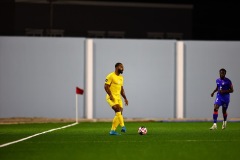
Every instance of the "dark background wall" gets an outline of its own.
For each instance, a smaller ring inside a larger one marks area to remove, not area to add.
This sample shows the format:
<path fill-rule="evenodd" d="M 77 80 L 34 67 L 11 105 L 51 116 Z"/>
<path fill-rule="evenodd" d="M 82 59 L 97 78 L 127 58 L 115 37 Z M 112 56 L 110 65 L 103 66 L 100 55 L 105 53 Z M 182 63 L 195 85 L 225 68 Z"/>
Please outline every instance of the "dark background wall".
<path fill-rule="evenodd" d="M 0 18 L 1 22 L 0 29 L 0 35 L 17 35 L 54 36 L 77 37 L 93 37 L 116 38 L 147 38 L 170 39 L 199 40 L 240 40 L 239 27 L 237 23 L 237 5 L 220 2 L 216 3 L 197 2 L 193 2 L 189 0 L 162 0 L 157 3 L 151 0 L 147 1 L 134 1 L 132 0 L 127 2 L 121 1 L 102 0 L 88 1 L 84 4 L 79 0 L 68 2 L 64 0 L 52 0 L 52 6 L 49 0 L 4 0 L 0 2 Z M 47 33 L 50 29 L 52 33 L 56 30 L 56 34 L 51 34 Z"/>

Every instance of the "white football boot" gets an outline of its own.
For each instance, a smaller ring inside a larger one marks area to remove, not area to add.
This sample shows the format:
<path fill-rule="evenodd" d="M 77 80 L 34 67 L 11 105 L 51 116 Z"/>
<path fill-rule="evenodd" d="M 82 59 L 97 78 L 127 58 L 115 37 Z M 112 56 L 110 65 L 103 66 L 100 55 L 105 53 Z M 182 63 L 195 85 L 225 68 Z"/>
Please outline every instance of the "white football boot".
<path fill-rule="evenodd" d="M 222 129 L 225 129 L 226 127 L 227 121 L 223 121 Z"/>
<path fill-rule="evenodd" d="M 213 125 L 210 129 L 210 130 L 214 130 L 217 129 L 217 124 L 213 124 Z"/>

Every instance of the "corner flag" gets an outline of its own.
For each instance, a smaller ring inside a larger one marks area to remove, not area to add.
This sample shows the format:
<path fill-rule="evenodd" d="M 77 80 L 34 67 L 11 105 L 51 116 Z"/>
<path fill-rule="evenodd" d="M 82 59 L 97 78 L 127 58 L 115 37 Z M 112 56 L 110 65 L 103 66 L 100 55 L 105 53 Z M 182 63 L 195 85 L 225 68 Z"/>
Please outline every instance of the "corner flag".
<path fill-rule="evenodd" d="M 84 90 L 78 87 L 76 87 L 76 94 L 81 94 L 82 95 L 84 91 Z"/>
<path fill-rule="evenodd" d="M 76 87 L 76 123 L 78 123 L 78 95 L 83 95 L 84 90 L 78 87 Z"/>

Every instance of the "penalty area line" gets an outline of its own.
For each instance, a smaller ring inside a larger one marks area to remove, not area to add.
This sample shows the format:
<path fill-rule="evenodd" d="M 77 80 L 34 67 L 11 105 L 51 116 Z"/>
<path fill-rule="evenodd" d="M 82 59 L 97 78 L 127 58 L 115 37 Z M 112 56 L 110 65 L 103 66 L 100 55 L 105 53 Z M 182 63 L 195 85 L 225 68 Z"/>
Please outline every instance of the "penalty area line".
<path fill-rule="evenodd" d="M 11 142 L 0 145 L 0 148 L 13 144 L 23 141 L 24 141 L 31 138 L 44 134 L 58 130 L 70 127 L 78 124 L 79 123 L 75 123 L 61 127 L 53 129 L 48 130 L 43 132 L 32 135 L 18 140 Z"/>

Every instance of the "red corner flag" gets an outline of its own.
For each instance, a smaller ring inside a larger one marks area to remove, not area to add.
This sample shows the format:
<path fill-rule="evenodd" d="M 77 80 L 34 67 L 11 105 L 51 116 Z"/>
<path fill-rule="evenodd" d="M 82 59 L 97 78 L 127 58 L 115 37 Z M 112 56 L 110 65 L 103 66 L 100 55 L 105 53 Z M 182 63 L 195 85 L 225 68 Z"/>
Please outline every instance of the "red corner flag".
<path fill-rule="evenodd" d="M 81 94 L 82 95 L 84 91 L 84 90 L 78 87 L 76 87 L 76 94 Z"/>

